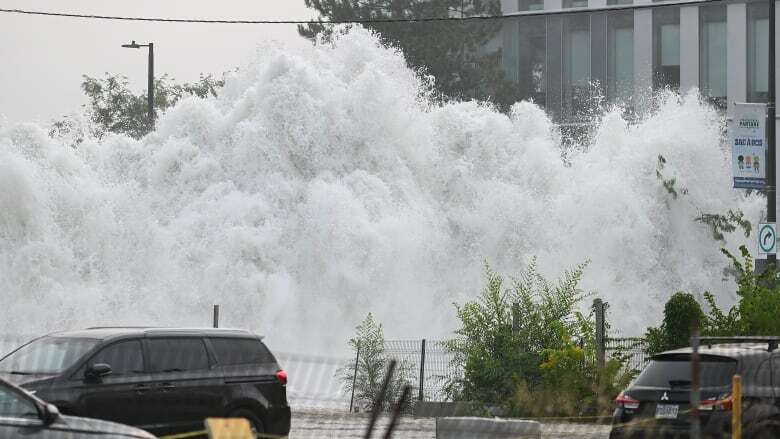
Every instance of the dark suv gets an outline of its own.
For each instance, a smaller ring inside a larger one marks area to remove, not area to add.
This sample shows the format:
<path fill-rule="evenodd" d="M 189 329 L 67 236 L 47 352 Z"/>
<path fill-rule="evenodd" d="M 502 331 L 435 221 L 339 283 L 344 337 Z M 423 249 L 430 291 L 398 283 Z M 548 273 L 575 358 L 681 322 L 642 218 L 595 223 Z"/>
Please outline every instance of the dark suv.
<path fill-rule="evenodd" d="M 732 376 L 738 373 L 742 379 L 742 430 L 744 439 L 769 438 L 780 438 L 780 353 L 777 349 L 777 339 L 752 337 L 747 339 L 736 339 L 726 344 L 704 344 L 700 350 L 700 398 L 699 411 L 702 438 L 731 438 L 732 404 Z M 655 355 L 630 387 L 617 397 L 610 439 L 635 438 L 688 438 L 691 426 L 691 393 L 692 371 L 691 364 L 692 348 L 684 348 Z"/>
<path fill-rule="evenodd" d="M 52 334 L 33 340 L 0 359 L 0 377 L 23 387 L 42 399 L 56 405 L 61 413 L 107 420 L 135 426 L 159 435 L 202 430 L 205 417 L 245 417 L 251 422 L 256 431 L 279 435 L 289 434 L 291 414 L 286 395 L 287 376 L 260 337 L 247 331 L 222 329 L 125 328 L 90 328 L 86 330 Z"/>

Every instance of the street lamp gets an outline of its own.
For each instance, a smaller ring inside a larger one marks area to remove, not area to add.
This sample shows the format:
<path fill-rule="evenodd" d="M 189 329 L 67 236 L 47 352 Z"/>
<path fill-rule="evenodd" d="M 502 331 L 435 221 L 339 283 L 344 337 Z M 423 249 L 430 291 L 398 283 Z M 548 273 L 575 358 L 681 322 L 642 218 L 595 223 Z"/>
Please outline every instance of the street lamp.
<path fill-rule="evenodd" d="M 122 47 L 136 49 L 143 47 L 148 47 L 148 116 L 151 129 L 154 129 L 154 118 L 155 120 L 154 106 L 154 47 L 153 43 L 143 44 L 137 44 L 134 40 L 129 44 L 123 44 Z"/>
<path fill-rule="evenodd" d="M 767 186 L 766 192 L 767 200 L 767 223 L 776 223 L 776 120 L 776 86 L 775 81 L 776 77 L 775 36 L 775 0 L 769 0 L 769 19 L 768 28 L 769 48 L 768 68 L 767 131 L 767 168 L 766 172 Z M 767 256 L 767 263 L 773 266 L 776 262 L 776 254 L 771 254 Z"/>

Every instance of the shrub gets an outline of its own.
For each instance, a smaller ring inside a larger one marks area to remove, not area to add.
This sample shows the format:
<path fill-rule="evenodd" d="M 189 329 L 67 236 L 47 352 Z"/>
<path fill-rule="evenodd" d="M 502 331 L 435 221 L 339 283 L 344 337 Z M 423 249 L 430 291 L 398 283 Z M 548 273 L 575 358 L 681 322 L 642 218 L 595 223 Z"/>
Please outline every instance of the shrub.
<path fill-rule="evenodd" d="M 701 325 L 704 320 L 704 314 L 697 300 L 692 294 L 684 292 L 677 292 L 665 303 L 663 321 L 660 327 L 655 327 L 648 328 L 646 335 L 648 346 L 646 350 L 650 355 L 667 350 L 688 346 L 692 329 L 694 324 Z"/>
<path fill-rule="evenodd" d="M 731 262 L 738 287 L 736 293 L 739 298 L 738 303 L 726 312 L 719 309 L 711 293 L 705 293 L 705 298 L 711 311 L 706 319 L 705 332 L 709 335 L 721 336 L 746 335 L 780 335 L 780 285 L 777 280 L 777 270 L 771 267 L 759 274 L 754 273 L 753 258 L 745 246 L 740 246 L 742 261 L 725 249 L 721 250 Z"/>
<path fill-rule="evenodd" d="M 385 353 L 385 342 L 382 325 L 376 321 L 370 312 L 362 323 L 357 326 L 355 337 L 348 342 L 355 356 L 359 353 L 356 372 L 356 363 L 352 362 L 337 371 L 337 375 L 342 382 L 343 391 L 347 396 L 352 394 L 354 379 L 354 397 L 356 401 L 366 401 L 369 409 L 373 409 L 376 404 L 381 404 L 381 409 L 391 409 L 402 394 L 403 387 L 411 382 L 411 365 L 401 361 L 397 362 L 395 371 L 383 400 L 379 399 L 381 388 L 385 379 L 390 360 Z M 405 404 L 406 408 L 410 406 L 412 392 L 410 392 Z"/>
<path fill-rule="evenodd" d="M 608 403 L 631 378 L 620 360 L 610 360 L 602 370 L 596 364 L 593 314 L 586 316 L 576 310 L 587 295 L 577 287 L 587 264 L 582 264 L 565 273 L 555 282 L 548 281 L 537 271 L 535 259 L 509 289 L 504 288 L 504 279 L 485 265 L 486 285 L 478 299 L 456 307 L 461 326 L 447 345 L 455 357 L 454 362 L 463 366 L 463 375 L 449 383 L 448 390 L 451 399 L 503 406 L 513 416 L 575 416 L 587 412 L 604 412 Z M 513 331 L 512 306 L 518 314 L 517 324 Z"/>

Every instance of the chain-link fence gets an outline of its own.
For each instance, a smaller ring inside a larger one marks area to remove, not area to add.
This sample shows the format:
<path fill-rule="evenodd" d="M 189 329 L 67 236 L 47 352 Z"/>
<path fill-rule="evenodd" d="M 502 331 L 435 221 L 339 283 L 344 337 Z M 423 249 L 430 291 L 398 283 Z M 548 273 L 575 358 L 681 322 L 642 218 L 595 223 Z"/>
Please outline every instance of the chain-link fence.
<path fill-rule="evenodd" d="M 385 353 L 388 358 L 397 360 L 406 367 L 406 371 L 409 382 L 417 387 L 416 398 L 428 401 L 448 401 L 448 396 L 446 390 L 446 385 L 462 373 L 462 368 L 452 362 L 454 356 L 446 347 L 446 342 L 441 340 L 386 340 L 385 345 Z M 649 358 L 646 354 L 647 343 L 645 339 L 640 337 L 607 337 L 604 341 L 604 352 L 608 358 L 618 358 L 625 362 L 626 367 L 633 370 L 641 371 Z M 424 380 L 420 380 L 421 364 Z M 420 388 L 422 388 L 422 398 L 420 398 Z"/>
<path fill-rule="evenodd" d="M 453 363 L 453 354 L 446 349 L 445 341 L 437 340 L 386 340 L 385 345 L 385 355 L 391 359 L 395 359 L 406 368 L 410 383 L 416 387 L 415 399 L 440 402 L 448 400 L 446 389 L 447 384 L 461 374 L 461 369 Z M 421 371 L 423 379 L 420 379 Z"/>
<path fill-rule="evenodd" d="M 634 337 L 626 337 L 622 338 L 606 338 L 605 341 L 604 351 L 609 358 L 619 358 L 625 361 L 628 368 L 639 371 L 643 369 L 647 360 L 649 359 L 646 355 L 647 342 L 644 338 Z"/>

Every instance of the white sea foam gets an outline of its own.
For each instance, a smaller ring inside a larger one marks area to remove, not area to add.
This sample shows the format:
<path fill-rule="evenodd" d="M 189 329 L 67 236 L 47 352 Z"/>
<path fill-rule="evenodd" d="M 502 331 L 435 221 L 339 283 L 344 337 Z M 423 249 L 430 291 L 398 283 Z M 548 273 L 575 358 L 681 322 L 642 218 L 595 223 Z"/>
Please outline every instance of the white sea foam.
<path fill-rule="evenodd" d="M 0 328 L 5 333 L 30 333 L 103 324 L 209 325 L 212 303 L 222 304 L 222 325 L 249 328 L 266 334 L 277 351 L 341 351 L 355 324 L 370 310 L 384 323 L 388 338 L 446 337 L 455 325 L 453 302 L 475 297 L 481 288 L 484 259 L 502 273 L 517 273 L 533 254 L 547 275 L 590 259 L 583 286 L 611 302 L 612 324 L 626 334 L 637 334 L 658 320 L 664 299 L 676 290 L 713 291 L 726 305 L 733 301 L 734 282 L 721 279 L 726 261 L 706 227 L 692 220 L 700 213 L 742 208 L 752 222 L 759 220 L 763 201 L 731 189 L 729 162 L 721 136 L 719 115 L 693 96 L 667 96 L 655 114 L 639 124 L 628 125 L 617 111 L 604 115 L 593 141 L 564 164 L 559 136 L 543 111 L 531 103 L 516 103 L 509 116 L 474 102 L 439 105 L 429 100 L 426 87 L 396 51 L 383 48 L 366 32 L 356 29 L 332 46 L 322 45 L 293 54 L 281 48 L 262 48 L 255 60 L 230 77 L 219 99 L 186 99 L 159 120 L 157 131 L 138 142 L 120 135 L 70 148 L 37 125 L 0 125 Z M 669 161 L 663 173 L 689 192 L 674 201 L 654 174 L 659 153 Z M 746 240 L 734 233 L 728 237 L 731 248 Z"/>

